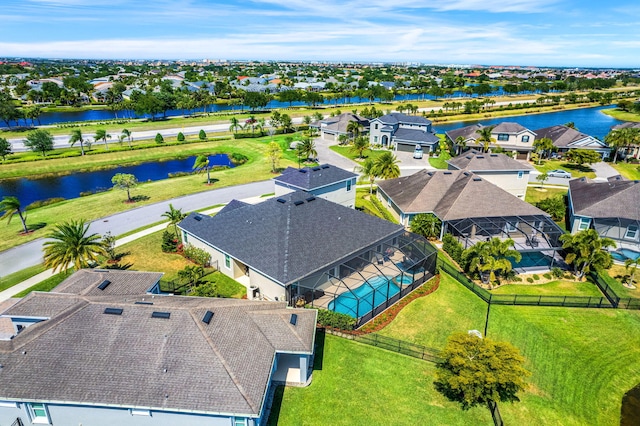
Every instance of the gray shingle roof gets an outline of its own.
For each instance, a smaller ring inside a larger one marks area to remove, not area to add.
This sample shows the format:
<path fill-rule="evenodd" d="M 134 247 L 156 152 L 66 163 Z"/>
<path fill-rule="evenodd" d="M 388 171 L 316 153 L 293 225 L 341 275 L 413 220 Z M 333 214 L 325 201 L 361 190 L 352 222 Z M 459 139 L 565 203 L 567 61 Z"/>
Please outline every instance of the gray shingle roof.
<path fill-rule="evenodd" d="M 394 134 L 394 137 L 397 142 L 420 143 L 426 143 L 431 144 L 439 142 L 439 138 L 433 133 L 422 131 L 423 130 L 414 129 L 398 128 Z"/>
<path fill-rule="evenodd" d="M 274 179 L 277 182 L 306 191 L 310 191 L 350 179 L 357 177 L 357 174 L 329 164 L 325 164 L 317 167 L 307 167 L 300 169 L 289 167 L 284 170 L 282 174 Z"/>
<path fill-rule="evenodd" d="M 423 170 L 409 176 L 380 182 L 378 187 L 405 213 L 425 213 L 432 212 L 444 221 L 476 217 L 493 217 L 518 215 L 527 216 L 537 215 L 548 216 L 548 214 L 472 173 L 458 170 L 450 171 L 431 171 Z"/>
<path fill-rule="evenodd" d="M 390 125 L 403 124 L 401 123 L 411 124 L 430 125 L 431 121 L 422 116 L 414 115 L 409 115 L 401 113 L 392 113 L 384 115 L 376 119 L 385 124 Z"/>
<path fill-rule="evenodd" d="M 392 236 L 401 235 L 404 227 L 320 198 L 311 197 L 308 193 L 297 191 L 264 202 L 235 209 L 227 213 L 195 220 L 193 214 L 183 220 L 178 226 L 216 248 L 284 285 L 288 285 L 338 262 L 346 257 Z"/>
<path fill-rule="evenodd" d="M 497 124 L 492 131 L 492 133 L 503 133 L 516 134 L 527 131 L 528 129 L 518 123 L 512 122 L 502 122 Z"/>
<path fill-rule="evenodd" d="M 626 128 L 640 128 L 640 122 L 623 122 L 625 123 L 618 124 L 613 126 L 612 129 L 615 130 Z"/>
<path fill-rule="evenodd" d="M 484 126 L 480 124 L 475 124 L 473 125 L 467 126 L 456 129 L 450 130 L 445 133 L 451 140 L 455 142 L 458 137 L 462 136 L 465 140 L 470 139 L 476 140 L 480 135 L 476 131 L 484 127 Z"/>
<path fill-rule="evenodd" d="M 287 309 L 283 303 L 192 297 L 144 296 L 154 305 L 136 304 L 143 296 L 76 296 L 62 293 L 48 294 L 35 292 L 12 308 L 32 316 L 50 316 L 47 306 L 55 300 L 68 308 L 49 319 L 28 327 L 10 341 L 0 341 L 0 363 L 3 367 L 0 376 L 0 399 L 104 405 L 212 413 L 231 413 L 243 416 L 256 416 L 260 414 L 276 351 L 312 354 L 316 315 L 315 310 Z M 170 312 L 170 319 L 151 318 L 152 311 Z M 103 312 L 108 307 L 123 309 L 122 315 L 108 315 Z M 209 325 L 201 321 L 207 309 L 215 313 Z M 297 326 L 289 324 L 290 315 L 295 312 L 298 316 Z"/>
<path fill-rule="evenodd" d="M 369 125 L 369 120 L 353 113 L 343 113 L 333 117 L 329 117 L 312 124 L 313 127 L 319 127 L 323 129 L 323 131 L 329 131 L 337 133 L 346 134 L 349 123 L 353 121 L 360 123 L 364 129 L 368 129 Z"/>
<path fill-rule="evenodd" d="M 526 171 L 535 169 L 531 165 L 518 161 L 504 154 L 487 154 L 479 153 L 474 151 L 465 153 L 449 160 L 446 162 L 457 170 L 465 170 L 474 172 L 479 171 Z"/>
<path fill-rule="evenodd" d="M 59 284 L 53 291 L 64 293 L 69 293 L 81 295 L 90 295 L 99 296 L 116 294 L 121 295 L 137 295 L 146 293 L 159 282 L 163 274 L 154 272 L 146 272 L 118 270 L 82 269 Z M 106 280 L 111 281 L 102 291 L 97 287 Z"/>
<path fill-rule="evenodd" d="M 552 139 L 554 146 L 561 148 L 566 147 L 592 148 L 594 144 L 598 147 L 607 147 L 604 143 L 591 136 L 564 125 L 556 125 L 536 130 L 537 137 L 538 139 L 547 138 Z M 587 145 L 580 144 L 576 145 L 579 141 L 586 141 Z"/>
<path fill-rule="evenodd" d="M 605 182 L 596 182 L 587 178 L 572 179 L 569 183 L 569 191 L 575 214 L 593 218 L 624 218 L 634 220 L 640 220 L 640 181 L 631 181 L 617 176 Z"/>

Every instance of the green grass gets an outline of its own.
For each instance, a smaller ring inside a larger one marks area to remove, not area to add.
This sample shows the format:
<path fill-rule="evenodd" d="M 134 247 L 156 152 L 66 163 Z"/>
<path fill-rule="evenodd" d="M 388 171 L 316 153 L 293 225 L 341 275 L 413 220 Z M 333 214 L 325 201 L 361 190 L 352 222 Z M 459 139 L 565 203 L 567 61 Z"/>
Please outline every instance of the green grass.
<path fill-rule="evenodd" d="M 3 291 L 32 277 L 46 270 L 42 263 L 16 272 L 2 277 L 0 277 L 0 291 Z"/>
<path fill-rule="evenodd" d="M 49 292 L 69 276 L 72 271 L 66 272 L 58 273 L 23 291 L 16 294 L 12 297 L 21 298 L 33 291 Z"/>
<path fill-rule="evenodd" d="M 363 154 L 363 158 L 359 158 L 357 152 L 353 151 L 351 146 L 337 145 L 331 145 L 329 148 L 333 151 L 345 157 L 357 162 L 361 162 L 368 158 L 370 158 L 374 160 L 387 150 L 375 150 L 367 149 Z"/>
<path fill-rule="evenodd" d="M 361 210 L 370 215 L 396 223 L 398 222 L 384 206 L 379 201 L 376 196 L 376 190 L 374 189 L 371 195 L 369 188 L 356 188 L 356 208 Z"/>
<path fill-rule="evenodd" d="M 538 188 L 538 185 L 529 185 L 525 197 L 525 201 L 531 204 L 534 204 L 541 201 L 545 199 L 554 197 L 558 195 L 566 195 L 568 191 L 566 188 Z"/>
<path fill-rule="evenodd" d="M 636 289 L 630 289 L 621 284 L 625 282 L 631 271 L 627 271 L 624 265 L 618 265 L 614 264 L 609 270 L 601 274 L 601 275 L 607 283 L 614 291 L 619 298 L 640 298 L 640 283 L 636 282 Z M 640 282 L 640 267 L 636 275 L 636 280 Z"/>
<path fill-rule="evenodd" d="M 224 274 L 218 271 L 213 273 L 208 275 L 204 279 L 205 282 L 214 283 L 218 292 L 220 293 L 220 297 L 231 298 L 241 298 L 248 293 L 246 287 Z"/>
<path fill-rule="evenodd" d="M 478 407 L 464 412 L 433 389 L 434 365 L 426 362 L 333 336 L 326 335 L 323 353 L 316 353 L 316 362 L 311 385 L 305 388 L 286 387 L 277 389 L 269 425 L 349 425 L 404 425 L 427 424 L 452 425 L 491 425 L 491 416 L 486 408 Z"/>
<path fill-rule="evenodd" d="M 608 163 L 613 167 L 624 177 L 630 180 L 640 180 L 640 164 L 634 164 L 622 162 L 616 163 L 618 164 Z"/>
<path fill-rule="evenodd" d="M 619 425 L 620 405 L 623 394 L 640 382 L 640 364 L 636 361 L 640 355 L 640 312 L 608 309 L 582 309 L 572 308 L 491 306 L 488 335 L 492 338 L 510 342 L 520 349 L 526 359 L 526 366 L 532 373 L 529 390 L 521 395 L 521 402 L 513 404 L 501 404 L 500 409 L 506 424 L 530 425 L 535 424 L 589 425 Z M 380 333 L 432 347 L 442 347 L 449 333 L 474 329 L 483 330 L 486 305 L 469 291 L 447 276 L 443 274 L 440 287 L 434 294 L 416 300 L 407 306 L 390 325 Z"/>
<path fill-rule="evenodd" d="M 631 112 L 626 112 L 620 109 L 614 108 L 616 109 L 610 109 L 602 110 L 601 112 L 622 121 L 640 122 L 640 114 L 635 113 Z"/>
<path fill-rule="evenodd" d="M 540 165 L 537 164 L 537 162 L 531 164 L 539 171 L 543 173 L 548 172 L 552 170 L 561 169 L 570 172 L 572 176 L 572 178 L 585 177 L 593 179 L 597 176 L 594 171 L 587 165 L 579 166 L 575 164 L 569 163 L 563 160 L 542 160 Z"/>
<path fill-rule="evenodd" d="M 557 280 L 542 284 L 511 284 L 503 285 L 490 291 L 496 294 L 538 295 L 543 296 L 572 296 L 595 297 L 604 297 L 595 284 L 590 282 L 579 282 L 563 280 Z"/>
<path fill-rule="evenodd" d="M 449 153 L 445 151 L 442 151 L 437 158 L 435 158 L 431 155 L 429 155 L 429 162 L 431 166 L 436 168 L 439 169 L 448 169 L 448 164 L 445 162 L 451 158 L 451 157 Z"/>

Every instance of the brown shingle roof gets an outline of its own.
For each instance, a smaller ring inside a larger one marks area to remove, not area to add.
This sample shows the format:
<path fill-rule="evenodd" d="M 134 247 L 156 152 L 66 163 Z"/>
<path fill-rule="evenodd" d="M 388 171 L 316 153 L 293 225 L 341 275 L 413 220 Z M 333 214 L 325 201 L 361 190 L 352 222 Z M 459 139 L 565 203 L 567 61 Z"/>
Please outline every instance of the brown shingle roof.
<path fill-rule="evenodd" d="M 485 154 L 474 152 L 467 152 L 446 162 L 457 170 L 478 171 L 525 171 L 534 169 L 531 165 L 518 161 L 504 154 Z"/>
<path fill-rule="evenodd" d="M 596 182 L 587 178 L 574 179 L 569 182 L 569 191 L 574 213 L 578 215 L 594 218 L 624 218 L 634 220 L 640 220 L 640 181 L 632 181 L 616 176 L 605 182 Z"/>
<path fill-rule="evenodd" d="M 69 293 L 83 295 L 91 295 L 100 296 L 116 294 L 121 295 L 139 295 L 147 292 L 158 283 L 163 274 L 155 272 L 146 272 L 118 270 L 82 269 L 60 283 L 53 291 L 63 293 Z M 97 287 L 107 279 L 111 283 L 102 290 Z"/>

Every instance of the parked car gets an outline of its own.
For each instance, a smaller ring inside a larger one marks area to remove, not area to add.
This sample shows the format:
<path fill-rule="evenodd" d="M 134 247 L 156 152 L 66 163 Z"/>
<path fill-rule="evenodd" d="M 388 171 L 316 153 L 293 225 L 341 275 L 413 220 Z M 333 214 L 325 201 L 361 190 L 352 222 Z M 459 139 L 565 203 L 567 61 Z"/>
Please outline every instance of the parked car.
<path fill-rule="evenodd" d="M 413 157 L 415 159 L 422 159 L 423 157 L 423 150 L 421 146 L 422 145 L 416 145 L 414 150 Z"/>
<path fill-rule="evenodd" d="M 567 171 L 559 169 L 555 170 L 553 170 L 546 173 L 550 177 L 556 177 L 569 179 L 572 177 L 571 173 L 567 172 Z"/>

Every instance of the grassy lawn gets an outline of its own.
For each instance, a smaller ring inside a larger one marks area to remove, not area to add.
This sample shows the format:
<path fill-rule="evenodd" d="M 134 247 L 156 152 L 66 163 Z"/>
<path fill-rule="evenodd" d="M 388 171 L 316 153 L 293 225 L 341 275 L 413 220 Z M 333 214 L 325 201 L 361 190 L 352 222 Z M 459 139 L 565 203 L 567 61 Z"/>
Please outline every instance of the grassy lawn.
<path fill-rule="evenodd" d="M 364 159 L 359 158 L 357 152 L 353 151 L 351 146 L 346 145 L 333 145 L 328 147 L 335 152 L 345 157 L 357 162 L 361 162 L 368 158 L 372 158 L 374 160 L 384 152 L 388 150 L 374 150 L 368 149 L 363 153 Z"/>
<path fill-rule="evenodd" d="M 615 292 L 618 297 L 623 298 L 640 298 L 640 283 L 636 283 L 636 289 L 630 289 L 621 284 L 625 280 L 629 274 L 623 265 L 618 265 L 614 264 L 607 272 L 602 275 L 608 284 Z M 636 273 L 636 277 L 640 277 L 640 270 Z"/>
<path fill-rule="evenodd" d="M 69 273 L 59 273 L 55 274 L 41 282 L 25 290 L 14 295 L 13 297 L 17 298 L 21 298 L 33 291 L 49 292 L 69 276 L 72 271 L 67 272 Z"/>
<path fill-rule="evenodd" d="M 356 193 L 356 203 L 355 207 L 373 216 L 390 221 L 394 223 L 398 223 L 390 213 L 379 201 L 376 196 L 376 192 L 375 187 L 371 195 L 369 188 L 357 188 Z"/>
<path fill-rule="evenodd" d="M 429 162 L 431 166 L 436 168 L 439 169 L 448 169 L 448 164 L 445 162 L 451 158 L 451 156 L 448 152 L 444 151 L 441 151 L 438 157 L 434 157 L 431 155 L 429 155 Z"/>
<path fill-rule="evenodd" d="M 492 423 L 489 410 L 479 407 L 464 412 L 434 390 L 432 382 L 435 368 L 433 364 L 333 336 L 326 335 L 323 354 L 317 354 L 312 383 L 308 388 L 278 388 L 268 425 L 408 425 L 421 424 L 458 425 L 487 425 Z"/>
<path fill-rule="evenodd" d="M 564 280 L 557 280 L 542 284 L 511 284 L 503 285 L 490 291 L 496 294 L 538 295 L 545 296 L 574 296 L 597 297 L 604 297 L 595 284 L 590 282 L 579 282 Z"/>
<path fill-rule="evenodd" d="M 640 115 L 632 112 L 626 112 L 617 108 L 613 108 L 615 109 L 610 109 L 602 110 L 602 113 L 623 121 L 640 122 Z"/>
<path fill-rule="evenodd" d="M 31 267 L 24 269 L 8 275 L 0 277 L 0 291 L 5 290 L 30 278 L 46 270 L 43 265 L 36 265 Z"/>
<path fill-rule="evenodd" d="M 624 177 L 630 180 L 640 180 L 640 164 L 634 164 L 622 162 L 615 163 L 617 164 L 608 163 L 613 167 Z"/>
<path fill-rule="evenodd" d="M 271 138 L 226 141 L 217 143 L 208 143 L 208 152 L 238 152 L 250 158 L 246 163 L 233 169 L 211 171 L 213 186 L 206 186 L 206 174 L 197 174 L 176 178 L 142 183 L 132 192 L 132 196 L 139 196 L 144 200 L 131 204 L 124 203 L 126 196 L 123 191 L 111 191 L 64 201 L 29 211 L 28 224 L 37 230 L 25 236 L 19 235 L 21 225 L 19 220 L 13 219 L 10 225 L 0 224 L 0 251 L 45 236 L 54 224 L 74 219 L 92 220 L 119 212 L 136 208 L 142 205 L 149 204 L 185 195 L 213 189 L 270 179 L 274 176 L 265 155 L 267 145 Z M 291 157 L 296 158 L 294 153 L 284 152 L 280 163 L 281 167 L 297 165 L 297 158 L 293 161 Z M 279 143 L 286 144 L 284 136 Z"/>
<path fill-rule="evenodd" d="M 534 204 L 548 198 L 551 198 L 558 195 L 566 195 L 568 191 L 566 188 L 539 188 L 535 185 L 529 185 L 525 197 L 525 201 L 531 204 Z"/>
<path fill-rule="evenodd" d="M 636 361 L 640 355 L 640 312 L 608 309 L 594 309 L 492 306 L 490 315 L 488 336 L 510 342 L 520 349 L 526 359 L 526 366 L 532 373 L 529 390 L 521 396 L 521 402 L 514 404 L 501 404 L 500 409 L 506 424 L 619 425 L 620 405 L 623 394 L 640 382 L 640 366 Z M 449 333 L 474 329 L 483 330 L 486 305 L 470 292 L 447 276 L 442 276 L 440 288 L 433 294 L 416 300 L 406 307 L 382 333 L 394 337 L 433 347 L 442 347 Z"/>
<path fill-rule="evenodd" d="M 542 160 L 540 166 L 535 162 L 531 163 L 537 170 L 543 173 L 548 172 L 552 170 L 561 169 L 569 172 L 572 174 L 572 178 L 583 177 L 592 178 L 592 179 L 596 177 L 595 172 L 587 165 L 580 166 L 575 164 L 569 163 L 563 160 Z"/>

